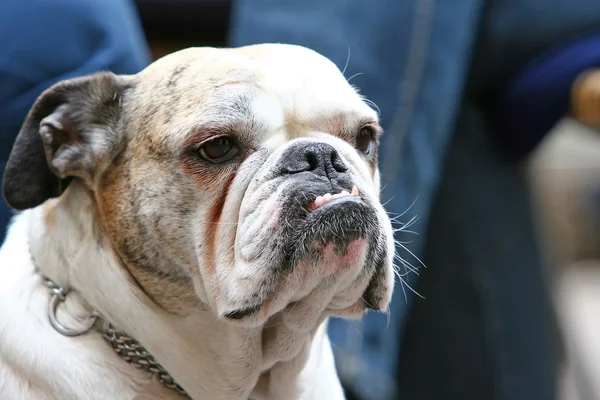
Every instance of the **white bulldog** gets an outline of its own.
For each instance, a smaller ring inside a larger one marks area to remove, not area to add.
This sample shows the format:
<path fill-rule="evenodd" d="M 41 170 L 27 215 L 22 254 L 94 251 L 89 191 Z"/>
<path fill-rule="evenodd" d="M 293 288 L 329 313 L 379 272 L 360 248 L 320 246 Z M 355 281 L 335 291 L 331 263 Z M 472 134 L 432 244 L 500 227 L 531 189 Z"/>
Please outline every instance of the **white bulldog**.
<path fill-rule="evenodd" d="M 394 242 L 390 220 L 379 201 L 378 138 L 381 132 L 376 115 L 330 61 L 307 48 L 271 44 L 232 49 L 197 48 L 181 51 L 160 59 L 135 76 L 121 76 L 105 73 L 58 83 L 40 96 L 27 117 L 8 161 L 2 189 L 7 203 L 21 212 L 15 219 L 0 253 L 0 399 L 158 399 L 188 397 L 201 400 L 276 399 L 343 399 L 325 326 L 329 317 L 360 318 L 367 309 L 386 310 L 393 290 Z"/>

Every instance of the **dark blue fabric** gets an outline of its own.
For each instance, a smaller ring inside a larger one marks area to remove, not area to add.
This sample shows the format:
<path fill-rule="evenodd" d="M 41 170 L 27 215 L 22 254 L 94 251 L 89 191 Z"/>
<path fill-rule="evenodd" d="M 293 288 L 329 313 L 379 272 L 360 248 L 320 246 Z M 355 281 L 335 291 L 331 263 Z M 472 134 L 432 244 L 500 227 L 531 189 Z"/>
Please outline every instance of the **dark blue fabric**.
<path fill-rule="evenodd" d="M 5 236 L 9 221 L 13 214 L 9 207 L 6 204 L 3 199 L 0 202 L 0 238 L 1 242 L 0 243 L 4 241 Z M 4 173 L 5 168 L 6 164 L 6 161 L 0 159 L 0 173 Z"/>
<path fill-rule="evenodd" d="M 496 125 L 494 130 L 498 140 L 511 155 L 520 157 L 529 153 L 569 109 L 570 93 L 571 86 L 580 73 L 590 68 L 600 66 L 600 33 L 594 33 L 568 42 L 545 53 L 528 64 L 511 79 L 501 93 L 492 111 Z"/>
<path fill-rule="evenodd" d="M 400 353 L 398 383 L 401 400 L 557 400 L 558 364 L 560 353 L 558 328 L 554 314 L 546 268 L 538 249 L 528 183 L 521 165 L 504 156 L 498 149 L 490 134 L 490 124 L 479 104 L 467 99 L 463 104 L 455 135 L 433 206 L 423 259 L 428 268 L 422 270 L 416 288 L 425 299 L 415 299 L 408 315 Z"/>
<path fill-rule="evenodd" d="M 0 162 L 5 161 L 28 111 L 38 96 L 51 85 L 62 80 L 106 70 L 122 74 L 136 73 L 150 63 L 150 54 L 134 7 L 129 0 L 89 0 L 83 1 L 61 0 L 1 0 L 0 5 Z M 3 240 L 6 225 L 11 213 L 2 200 L 0 207 L 0 240 Z"/>

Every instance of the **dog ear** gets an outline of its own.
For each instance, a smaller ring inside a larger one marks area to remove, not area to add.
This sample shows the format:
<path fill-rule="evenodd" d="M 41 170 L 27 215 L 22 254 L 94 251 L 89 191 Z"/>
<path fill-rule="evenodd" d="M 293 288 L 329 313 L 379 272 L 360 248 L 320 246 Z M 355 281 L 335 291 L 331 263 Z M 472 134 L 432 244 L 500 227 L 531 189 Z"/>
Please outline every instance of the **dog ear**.
<path fill-rule="evenodd" d="M 3 181 L 3 194 L 7 203 L 17 211 L 36 207 L 51 198 L 60 196 L 74 177 L 82 178 L 89 181 L 100 157 L 107 154 L 109 149 L 118 141 L 117 133 L 121 110 L 121 97 L 129 86 L 129 78 L 108 73 L 102 73 L 91 76 L 64 81 L 54 85 L 43 93 L 37 100 L 30 111 L 18 135 L 6 166 Z"/>

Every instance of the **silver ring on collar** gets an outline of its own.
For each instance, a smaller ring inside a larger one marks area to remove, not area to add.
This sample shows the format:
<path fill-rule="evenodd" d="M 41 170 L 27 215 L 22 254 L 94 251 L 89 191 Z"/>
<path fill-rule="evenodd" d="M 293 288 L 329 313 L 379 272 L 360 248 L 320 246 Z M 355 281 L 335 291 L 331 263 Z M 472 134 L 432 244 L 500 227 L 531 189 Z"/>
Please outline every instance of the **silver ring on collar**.
<path fill-rule="evenodd" d="M 95 325 L 98 316 L 95 312 L 90 315 L 82 328 L 77 330 L 71 329 L 66 327 L 59 322 L 56 315 L 59 304 L 65 301 L 68 290 L 64 290 L 63 288 L 56 287 L 54 288 L 50 288 L 52 292 L 52 296 L 48 306 L 48 315 L 50 323 L 55 330 L 63 335 L 71 337 L 82 335 L 90 331 Z"/>
<path fill-rule="evenodd" d="M 189 397 L 183 388 L 175 382 L 171 376 L 147 351 L 139 342 L 123 333 L 116 330 L 105 319 L 104 324 L 104 338 L 112 347 L 119 356 L 128 363 L 149 372 L 158 377 L 159 383 L 188 399 Z M 67 328 L 58 321 L 56 316 L 57 308 L 60 303 L 65 301 L 69 290 L 56 285 L 52 280 L 40 274 L 45 286 L 51 291 L 51 298 L 48 307 L 48 315 L 51 326 L 58 332 L 66 336 L 72 337 L 84 334 L 90 331 L 94 326 L 98 319 L 103 319 L 100 313 L 93 311 L 88 318 L 83 328 L 79 330 L 75 330 Z"/>

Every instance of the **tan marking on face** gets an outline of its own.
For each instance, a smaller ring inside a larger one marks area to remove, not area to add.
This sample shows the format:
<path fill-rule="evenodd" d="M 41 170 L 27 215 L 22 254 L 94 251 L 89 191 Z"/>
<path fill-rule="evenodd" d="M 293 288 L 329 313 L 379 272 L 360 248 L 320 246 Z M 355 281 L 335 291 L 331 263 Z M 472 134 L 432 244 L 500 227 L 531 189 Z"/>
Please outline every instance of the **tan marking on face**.
<path fill-rule="evenodd" d="M 105 232 L 118 259 L 122 261 L 121 264 L 140 290 L 139 294 L 150 304 L 154 304 L 171 313 L 181 315 L 187 314 L 191 308 L 198 307 L 200 303 L 193 289 L 191 283 L 175 282 L 160 276 L 151 267 L 152 260 L 145 258 L 142 252 L 145 237 L 143 233 L 135 222 L 136 212 L 134 206 L 130 203 L 131 197 L 128 191 L 126 182 L 128 171 L 126 158 L 122 157 L 115 162 L 105 174 L 95 193 L 95 199 L 97 204 L 99 220 Z"/>

